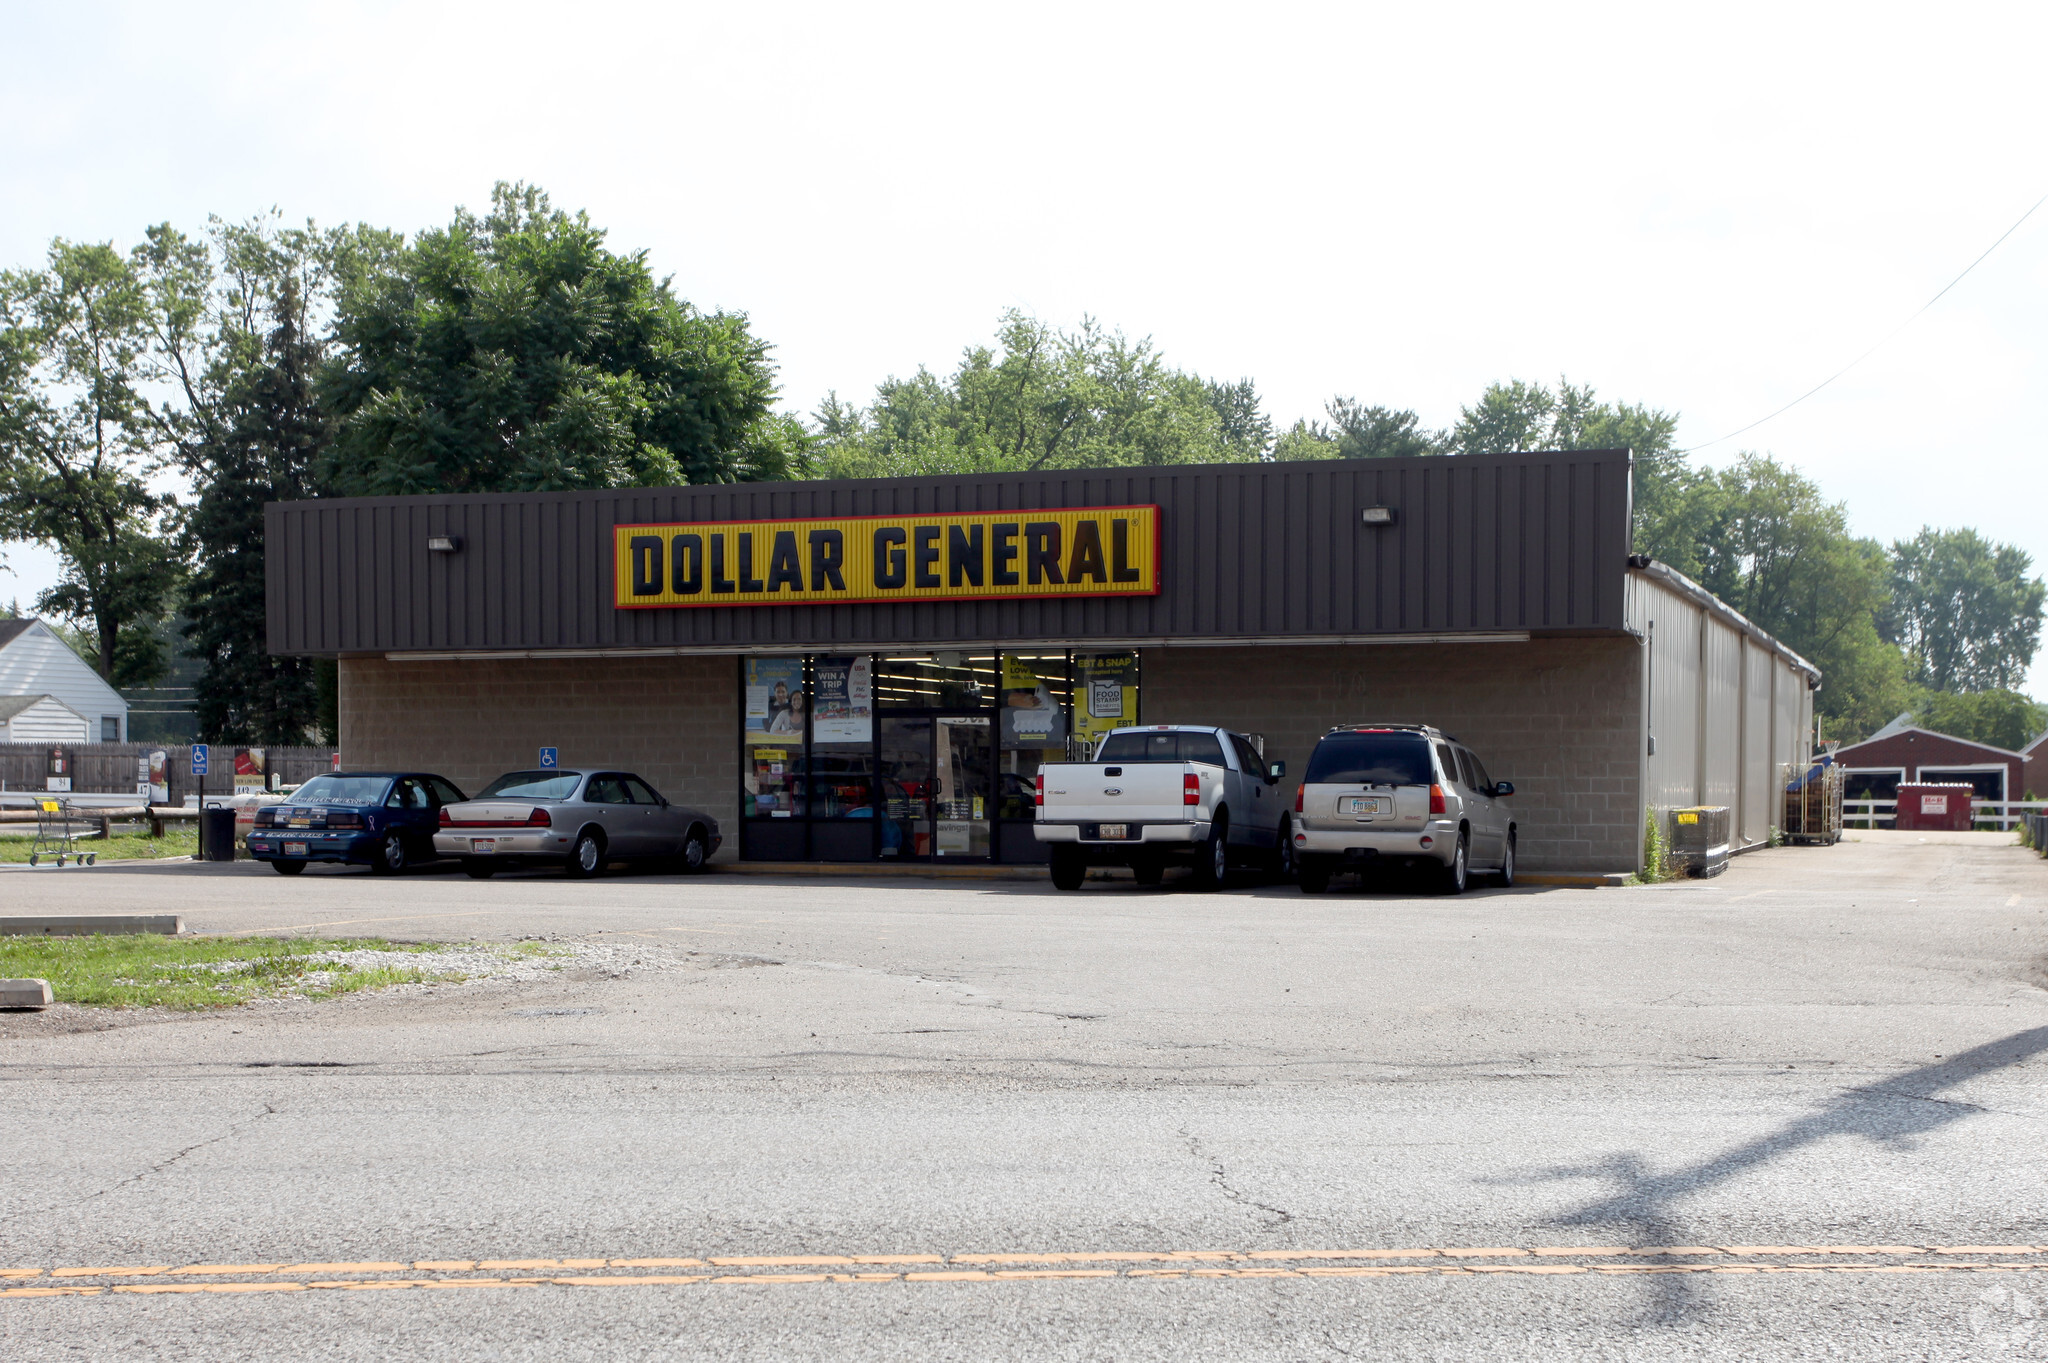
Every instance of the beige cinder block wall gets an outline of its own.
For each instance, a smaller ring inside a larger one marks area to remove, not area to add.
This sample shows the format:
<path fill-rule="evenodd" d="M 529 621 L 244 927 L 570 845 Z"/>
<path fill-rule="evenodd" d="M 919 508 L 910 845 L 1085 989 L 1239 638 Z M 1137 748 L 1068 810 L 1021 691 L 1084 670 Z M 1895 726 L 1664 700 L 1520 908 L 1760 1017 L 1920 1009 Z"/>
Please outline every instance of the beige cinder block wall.
<path fill-rule="evenodd" d="M 670 800 L 702 809 L 719 819 L 724 840 L 716 860 L 730 860 L 737 852 L 739 689 L 735 662 L 730 656 L 537 660 L 394 661 L 378 658 L 341 658 L 339 665 L 340 748 L 345 766 L 361 769 L 420 769 L 441 773 L 471 793 L 503 771 L 533 767 L 542 745 L 557 746 L 564 766 L 605 764 L 640 773 Z"/>
<path fill-rule="evenodd" d="M 1214 724 L 1265 735 L 1267 758 L 1288 761 L 1290 790 L 1320 734 L 1334 723 L 1372 720 L 1437 724 L 1474 748 L 1495 779 L 1513 781 L 1520 863 L 1529 870 L 1630 871 L 1638 867 L 1642 821 L 1640 741 L 1643 676 L 1641 646 L 1630 638 L 1567 638 L 1508 643 L 1326 647 L 1176 647 L 1149 649 L 1143 654 L 1144 722 Z"/>

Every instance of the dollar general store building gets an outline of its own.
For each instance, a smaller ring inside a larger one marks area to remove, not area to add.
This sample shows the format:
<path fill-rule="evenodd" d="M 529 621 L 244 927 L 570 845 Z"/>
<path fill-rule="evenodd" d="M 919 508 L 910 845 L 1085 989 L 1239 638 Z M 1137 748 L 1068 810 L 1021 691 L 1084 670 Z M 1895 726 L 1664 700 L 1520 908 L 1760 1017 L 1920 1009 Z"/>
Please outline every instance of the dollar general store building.
<path fill-rule="evenodd" d="M 1645 808 L 1729 804 L 1740 845 L 1766 839 L 1785 765 L 1806 759 L 1817 671 L 1686 579 L 1630 553 L 1630 457 L 1611 451 L 545 493 L 322 500 L 271 505 L 266 528 L 270 651 L 339 659 L 341 750 L 348 767 L 435 769 L 471 789 L 554 748 L 562 765 L 616 764 L 722 819 L 726 856 L 758 860 L 1035 862 L 1030 777 L 1120 723 L 1218 724 L 1253 734 L 1296 774 L 1327 727 L 1362 720 L 1436 723 L 1472 746 L 1497 778 L 1512 781 L 1525 868 L 1627 871 L 1638 864 Z"/>

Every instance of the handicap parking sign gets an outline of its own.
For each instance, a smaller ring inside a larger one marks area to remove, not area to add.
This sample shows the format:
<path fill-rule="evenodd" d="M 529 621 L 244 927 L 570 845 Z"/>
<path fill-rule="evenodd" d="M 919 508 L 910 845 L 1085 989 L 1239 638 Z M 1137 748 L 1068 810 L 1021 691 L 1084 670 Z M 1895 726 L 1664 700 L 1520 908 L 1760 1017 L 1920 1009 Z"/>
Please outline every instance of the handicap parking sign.
<path fill-rule="evenodd" d="M 209 760 L 209 745 L 196 743 L 191 746 L 191 773 L 195 776 L 203 776 L 208 774 Z"/>
<path fill-rule="evenodd" d="M 559 765 L 557 747 L 540 747 L 539 752 L 539 766 L 544 769 L 556 769 Z"/>

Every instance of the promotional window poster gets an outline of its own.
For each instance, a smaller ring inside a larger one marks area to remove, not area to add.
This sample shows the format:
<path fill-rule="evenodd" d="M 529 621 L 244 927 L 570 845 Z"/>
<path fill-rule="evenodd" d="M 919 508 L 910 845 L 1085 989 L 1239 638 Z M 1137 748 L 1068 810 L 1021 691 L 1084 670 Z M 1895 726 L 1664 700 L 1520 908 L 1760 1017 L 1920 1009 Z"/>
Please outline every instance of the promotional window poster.
<path fill-rule="evenodd" d="M 1136 724 L 1138 720 L 1138 659 L 1134 650 L 1109 653 L 1078 653 L 1074 655 L 1076 734 L 1086 741 L 1091 751 L 1111 730 Z"/>
<path fill-rule="evenodd" d="M 843 656 L 822 656 L 814 659 L 815 699 L 812 721 L 814 742 L 822 743 L 865 743 L 872 740 L 872 706 L 871 661 L 868 654 Z"/>
<path fill-rule="evenodd" d="M 747 658 L 745 665 L 745 696 L 744 739 L 747 744 L 801 742 L 804 731 L 806 697 L 803 685 L 802 657 Z"/>
<path fill-rule="evenodd" d="M 260 791 L 267 789 L 265 750 L 261 748 L 235 748 L 234 753 L 234 785 L 237 792 Z"/>
<path fill-rule="evenodd" d="M 1062 748 L 1065 744 L 1067 733 L 1066 713 L 1052 691 L 1028 660 L 1005 654 L 1002 662 L 1000 747 L 1006 750 Z"/>

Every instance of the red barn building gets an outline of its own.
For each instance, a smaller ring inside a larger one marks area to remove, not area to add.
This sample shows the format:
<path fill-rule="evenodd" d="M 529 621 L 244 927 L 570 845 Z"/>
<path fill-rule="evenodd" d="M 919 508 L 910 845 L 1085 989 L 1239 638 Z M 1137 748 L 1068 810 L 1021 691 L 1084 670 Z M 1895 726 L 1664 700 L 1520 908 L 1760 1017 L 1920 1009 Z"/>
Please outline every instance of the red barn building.
<path fill-rule="evenodd" d="M 2048 731 L 2033 740 L 2020 751 L 2025 759 L 2025 776 L 2021 792 L 2023 796 L 2030 798 L 2041 796 L 2043 792 L 2048 792 Z"/>
<path fill-rule="evenodd" d="M 2028 755 L 1916 727 L 1903 714 L 1865 741 L 1839 750 L 1835 759 L 1844 771 L 1844 794 L 1847 799 L 1895 799 L 1901 782 L 1967 783 L 1973 787 L 1975 798 L 2000 801 L 2020 799 L 2026 790 L 2042 788 L 2039 781 L 2030 782 Z M 2048 744 L 2035 741 L 2040 757 L 2036 775 L 2048 776 Z"/>

